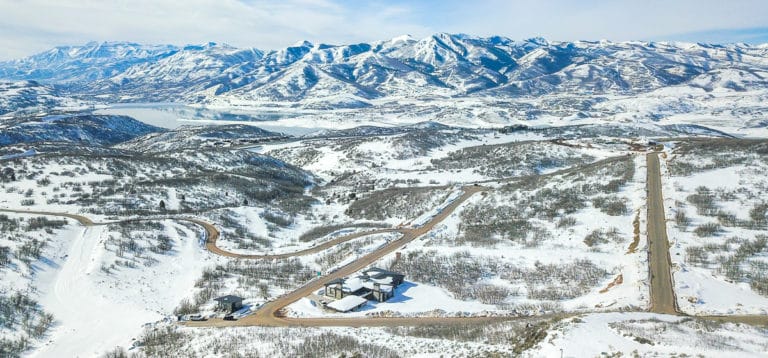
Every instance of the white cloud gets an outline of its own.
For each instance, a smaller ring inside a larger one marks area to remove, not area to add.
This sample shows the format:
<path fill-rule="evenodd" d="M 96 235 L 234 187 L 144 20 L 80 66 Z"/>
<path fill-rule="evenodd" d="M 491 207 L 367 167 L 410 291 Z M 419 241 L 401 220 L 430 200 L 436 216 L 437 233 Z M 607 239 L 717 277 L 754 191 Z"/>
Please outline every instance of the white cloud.
<path fill-rule="evenodd" d="M 344 42 L 369 41 L 408 32 L 426 34 L 432 31 L 420 25 L 403 22 L 401 15 L 409 11 L 401 5 L 375 8 L 372 12 L 361 11 L 360 7 L 349 8 L 328 0 L 271 0 L 267 1 L 205 0 L 187 0 L 183 1 L 161 0 L 102 1 L 72 0 L 49 1 L 45 0 L 11 1 L 0 1 L 0 13 L 4 19 L 0 27 L 0 46 L 6 50 L 0 56 L 6 58 L 14 58 L 62 44 L 79 44 L 89 41 L 126 41 L 181 44 L 217 41 L 243 47 L 255 46 L 264 49 L 280 48 L 304 39 L 320 42 Z"/>
<path fill-rule="evenodd" d="M 502 35 L 517 39 L 540 36 L 555 40 L 600 39 L 622 40 L 643 39 L 663 39 L 666 35 L 696 32 L 706 30 L 768 26 L 768 1 L 762 0 L 516 0 L 412 0 L 180 0 L 0 0 L 0 49 L 0 59 L 20 57 L 58 45 L 84 43 L 88 41 L 126 41 L 181 44 L 215 41 L 229 43 L 236 46 L 269 49 L 280 48 L 305 39 L 315 42 L 338 43 L 379 40 L 405 34 L 424 36 L 437 31 L 460 32 L 481 35 Z"/>
<path fill-rule="evenodd" d="M 478 34 L 500 34 L 519 39 L 534 36 L 542 36 L 555 40 L 603 39 L 618 40 L 638 40 L 663 37 L 667 35 L 715 29 L 730 29 L 768 26 L 768 1 L 761 0 L 600 0 L 488 0 L 480 2 L 462 2 L 451 8 L 438 24 L 443 31 L 453 32 L 462 31 Z"/>

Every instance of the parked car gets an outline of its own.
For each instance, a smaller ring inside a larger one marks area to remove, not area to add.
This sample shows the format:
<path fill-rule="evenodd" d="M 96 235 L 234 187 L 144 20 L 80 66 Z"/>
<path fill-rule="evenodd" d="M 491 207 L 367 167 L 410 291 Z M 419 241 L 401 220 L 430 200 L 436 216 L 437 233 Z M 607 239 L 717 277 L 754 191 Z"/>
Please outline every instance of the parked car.
<path fill-rule="evenodd" d="M 229 321 L 234 321 L 236 320 L 233 315 L 229 314 L 231 315 L 225 315 L 223 319 Z"/>

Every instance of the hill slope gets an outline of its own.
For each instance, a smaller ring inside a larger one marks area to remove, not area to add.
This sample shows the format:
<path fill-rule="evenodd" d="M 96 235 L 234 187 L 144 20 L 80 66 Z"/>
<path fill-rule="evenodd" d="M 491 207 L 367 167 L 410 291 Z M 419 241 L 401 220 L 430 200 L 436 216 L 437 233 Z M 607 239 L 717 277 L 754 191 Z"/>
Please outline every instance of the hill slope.
<path fill-rule="evenodd" d="M 90 43 L 83 46 L 61 47 L 23 59 L 0 63 L 0 78 L 15 80 L 38 80 L 65 85 L 67 93 L 84 96 L 111 95 L 117 101 L 172 101 L 202 103 L 286 103 L 315 108 L 359 107 L 371 104 L 372 100 L 466 96 L 501 97 L 527 97 L 554 94 L 638 94 L 670 86 L 685 85 L 710 91 L 720 89 L 738 91 L 767 88 L 768 50 L 765 46 L 630 42 L 551 42 L 541 39 L 518 41 L 496 36 L 487 38 L 440 33 L 418 40 L 405 36 L 385 41 L 337 46 L 304 42 L 279 50 L 266 52 L 255 49 L 238 49 L 231 46 L 211 43 L 198 46 L 147 46 L 128 43 Z"/>

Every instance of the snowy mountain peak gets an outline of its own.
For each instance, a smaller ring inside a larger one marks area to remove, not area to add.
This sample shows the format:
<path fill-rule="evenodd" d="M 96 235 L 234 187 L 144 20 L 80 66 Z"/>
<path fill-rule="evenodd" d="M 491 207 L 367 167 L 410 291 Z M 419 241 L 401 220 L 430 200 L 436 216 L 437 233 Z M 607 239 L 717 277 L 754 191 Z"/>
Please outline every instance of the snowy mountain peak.
<path fill-rule="evenodd" d="M 142 101 L 164 101 L 206 103 L 264 103 L 283 102 L 313 107 L 354 106 L 368 105 L 369 100 L 389 97 L 393 99 L 450 96 L 530 97 L 563 92 L 585 94 L 622 94 L 646 92 L 672 85 L 688 85 L 696 88 L 729 90 L 736 89 L 767 88 L 768 54 L 763 46 L 598 41 L 552 42 L 539 38 L 516 41 L 500 36 L 480 37 L 463 34 L 437 33 L 418 40 L 406 35 L 382 41 L 343 45 L 314 44 L 308 41 L 301 41 L 292 46 L 264 53 L 256 49 L 240 49 L 224 44 L 210 43 L 179 48 L 168 45 L 151 46 L 119 42 L 90 43 L 82 46 L 59 47 L 24 59 L 0 63 L 0 78 L 12 80 L 35 80 L 60 86 L 68 92 L 86 96 L 96 94 Z M 723 73 L 739 75 L 735 86 L 723 79 Z M 742 69 L 749 69 L 751 74 L 739 74 Z"/>
<path fill-rule="evenodd" d="M 540 46 L 548 46 L 550 45 L 549 41 L 542 37 L 535 37 L 527 39 L 524 42 Z"/>
<path fill-rule="evenodd" d="M 289 47 L 302 47 L 313 48 L 314 46 L 315 45 L 311 42 L 306 40 L 302 40 L 295 43 L 291 46 Z"/>
<path fill-rule="evenodd" d="M 410 34 L 407 34 L 403 35 L 397 36 L 391 39 L 390 40 L 391 43 L 401 43 L 399 42 L 406 43 L 416 41 Z"/>
<path fill-rule="evenodd" d="M 183 50 L 191 51 L 195 51 L 195 50 L 199 51 L 203 50 L 214 49 L 215 48 L 228 50 L 232 49 L 236 49 L 236 48 L 225 43 L 208 42 L 204 44 L 190 44 L 183 47 Z"/>

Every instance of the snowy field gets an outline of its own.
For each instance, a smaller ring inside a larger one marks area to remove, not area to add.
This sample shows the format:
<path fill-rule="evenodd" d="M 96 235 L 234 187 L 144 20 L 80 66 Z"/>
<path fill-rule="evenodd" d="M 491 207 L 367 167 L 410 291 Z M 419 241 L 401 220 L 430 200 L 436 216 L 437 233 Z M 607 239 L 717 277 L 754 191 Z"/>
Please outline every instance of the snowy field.
<path fill-rule="evenodd" d="M 730 323 L 719 323 L 695 319 L 644 313 L 607 313 L 587 315 L 558 323 L 553 330 L 549 331 L 546 339 L 533 349 L 524 354 L 530 357 L 572 357 L 632 356 L 647 357 L 661 356 L 742 357 L 763 357 L 768 347 L 768 337 L 763 329 L 750 326 Z"/>
<path fill-rule="evenodd" d="M 144 263 L 133 266 L 115 267 L 112 263 L 114 253 L 105 249 L 105 242 L 110 234 L 107 227 L 101 226 L 73 230 L 63 237 L 58 251 L 65 253 L 63 257 L 55 259 L 58 269 L 43 271 L 35 281 L 40 296 L 40 303 L 56 316 L 57 323 L 47 340 L 32 356 L 70 356 L 96 354 L 118 345 L 126 346 L 141 333 L 143 325 L 172 317 L 169 313 L 193 286 L 201 271 L 201 267 L 213 258 L 198 246 L 200 231 L 166 222 L 165 232 L 169 236 L 171 248 L 165 257 L 156 257 L 151 264 Z"/>
<path fill-rule="evenodd" d="M 440 315 L 449 316 L 546 312 L 644 309 L 648 307 L 646 240 L 640 240 L 640 228 L 644 228 L 644 191 L 645 157 L 638 155 L 619 159 L 581 172 L 547 177 L 531 183 L 510 183 L 472 198 L 429 233 L 400 250 L 401 259 L 397 261 L 394 253 L 382 258 L 376 265 L 405 273 L 407 284 L 397 288 L 392 302 L 370 303 L 354 312 L 341 314 L 323 309 L 317 300 L 305 298 L 288 307 L 291 315 L 299 317 L 333 316 L 396 315 Z"/>
<path fill-rule="evenodd" d="M 29 356 L 93 356 L 138 342 L 145 344 L 141 351 L 153 357 L 169 351 L 216 357 L 233 348 L 256 356 L 301 355 L 310 349 L 340 349 L 379 357 L 410 356 L 437 357 L 450 350 L 457 356 L 496 355 L 550 356 L 560 352 L 573 357 L 615 353 L 648 355 L 693 352 L 707 356 L 749 356 L 765 350 L 765 332 L 753 328 L 623 311 L 642 311 L 649 308 L 646 234 L 645 137 L 631 140 L 599 135 L 581 138 L 590 128 L 522 132 L 440 129 L 426 142 L 421 128 L 394 134 L 311 138 L 263 144 L 257 148 L 155 153 L 144 156 L 124 156 L 123 149 L 92 155 L 48 154 L 57 147 L 41 146 L 33 155 L 9 158 L 16 178 L 0 183 L 3 208 L 80 213 L 104 225 L 83 227 L 73 221 L 31 222 L 32 215 L 8 214 L 7 232 L 21 232 L 33 222 L 38 225 L 24 234 L 0 236 L 0 274 L 3 278 L 2 297 L 11 297 L 19 287 L 31 299 L 28 330 L 19 322 L 1 332 L 11 339 L 31 336 Z M 765 314 L 765 229 L 766 151 L 757 144 L 743 144 L 724 154 L 716 145 L 698 152 L 678 142 L 668 147 L 663 179 L 677 298 L 683 312 L 691 314 Z M 218 330 L 183 328 L 172 322 L 179 315 L 221 316 L 212 298 L 233 293 L 244 298 L 247 312 L 369 253 L 399 237 L 399 233 L 368 234 L 318 251 L 312 248 L 343 236 L 383 228 L 420 227 L 461 196 L 460 184 L 487 186 L 422 237 L 373 264 L 406 274 L 393 299 L 380 303 L 371 301 L 351 313 L 337 313 L 321 307 L 321 290 L 286 307 L 290 317 L 490 316 L 533 315 L 526 323 L 496 323 L 483 327 L 279 329 L 241 328 Z M 177 215 L 204 219 L 222 231 L 216 245 L 227 251 L 244 254 L 289 254 L 306 249 L 311 253 L 282 259 L 248 260 L 215 256 L 204 249 L 202 227 L 164 217 Z M 674 336 L 693 336 L 701 343 L 677 348 L 673 339 L 653 333 L 664 328 Z M 582 343 L 595 333 L 601 335 L 600 350 Z M 584 314 L 562 320 L 535 316 L 561 314 Z M 155 217 L 150 221 L 116 221 L 133 217 Z M 613 128 L 600 133 L 616 134 L 627 128 Z M 649 135 L 656 133 L 651 127 L 636 130 Z M 2 265 L 3 249 L 11 259 Z M 737 338 L 741 345 L 722 343 Z"/>
<path fill-rule="evenodd" d="M 678 304 L 682 311 L 689 314 L 768 314 L 768 281 L 766 274 L 768 263 L 768 245 L 766 241 L 766 202 L 763 195 L 768 187 L 766 180 L 768 165 L 765 141 L 743 141 L 738 144 L 694 141 L 689 143 L 678 143 L 676 148 L 670 152 L 663 174 L 665 200 L 667 204 L 668 231 L 671 245 L 670 253 L 674 267 L 674 278 Z"/>
<path fill-rule="evenodd" d="M 498 356 L 543 357 L 566 357 L 571 358 L 613 356 L 618 357 L 694 356 L 699 357 L 762 357 L 768 346 L 768 337 L 762 329 L 750 326 L 644 313 L 597 313 L 561 319 L 528 319 L 479 325 L 438 325 L 418 327 L 366 328 L 301 328 L 233 327 L 227 329 L 209 328 L 188 328 L 161 325 L 158 329 L 146 330 L 143 337 L 148 344 L 143 351 L 154 356 L 170 351 L 186 356 L 215 357 L 235 352 L 252 357 L 341 355 L 390 358 L 401 357 L 415 357 L 432 358 L 445 357 L 448 351 L 452 357 Z"/>

